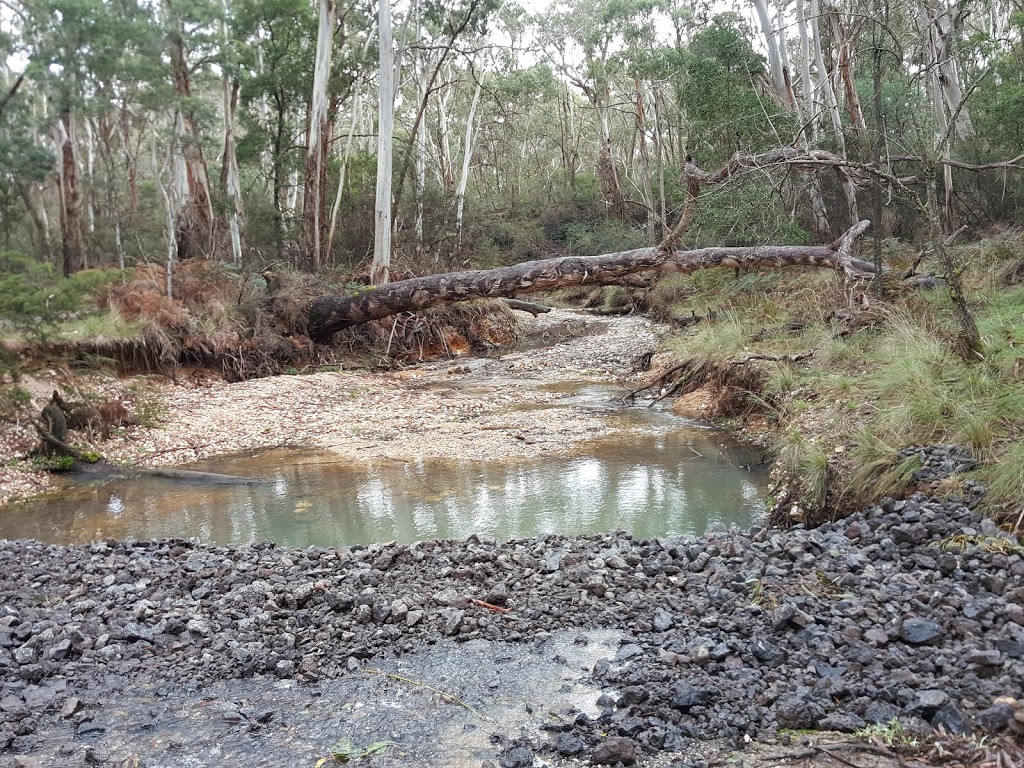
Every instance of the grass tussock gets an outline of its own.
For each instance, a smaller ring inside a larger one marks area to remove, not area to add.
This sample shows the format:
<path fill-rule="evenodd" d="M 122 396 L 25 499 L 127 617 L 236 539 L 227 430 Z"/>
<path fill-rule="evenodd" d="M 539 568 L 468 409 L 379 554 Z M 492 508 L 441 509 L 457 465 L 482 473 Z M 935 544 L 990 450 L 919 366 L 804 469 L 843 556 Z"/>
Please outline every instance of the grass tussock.
<path fill-rule="evenodd" d="M 750 364 L 764 376 L 761 396 L 778 430 L 774 436 L 775 473 L 805 508 L 819 510 L 810 523 L 903 491 L 918 467 L 916 458 L 901 460 L 898 452 L 906 446 L 953 443 L 968 447 L 983 465 L 976 475 L 989 487 L 985 502 L 994 510 L 1017 515 L 1024 506 L 1024 284 L 1005 278 L 1020 260 L 1020 234 L 1010 234 L 991 244 L 964 245 L 958 254 L 967 295 L 985 346 L 985 360 L 967 364 L 956 352 L 957 327 L 946 290 L 923 291 L 892 283 L 884 302 L 832 275 L 779 270 L 763 275 L 709 274 L 664 280 L 650 293 L 655 312 L 665 317 L 694 312 L 705 319 L 676 335 L 666 346 L 684 361 L 693 357 L 722 361 L 753 354 L 778 356 L 814 352 L 798 362 L 762 361 Z M 786 517 L 793 502 L 779 513 Z"/>

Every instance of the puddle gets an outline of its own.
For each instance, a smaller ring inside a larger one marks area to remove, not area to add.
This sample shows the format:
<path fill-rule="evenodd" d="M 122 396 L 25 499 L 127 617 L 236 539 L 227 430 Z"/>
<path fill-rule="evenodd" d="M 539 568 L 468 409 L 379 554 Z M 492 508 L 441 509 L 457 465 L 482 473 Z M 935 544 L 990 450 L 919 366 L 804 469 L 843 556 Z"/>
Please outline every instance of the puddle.
<path fill-rule="evenodd" d="M 581 711 L 595 717 L 599 693 L 590 676 L 597 660 L 613 658 L 623 636 L 612 630 L 559 631 L 528 645 L 481 641 L 462 643 L 444 641 L 389 659 L 374 660 L 345 678 L 306 686 L 291 680 L 228 680 L 182 692 L 122 678 L 111 678 L 102 690 L 78 692 L 83 701 L 100 703 L 81 712 L 89 721 L 89 735 L 75 739 L 76 748 L 92 747 L 117 760 L 137 756 L 146 764 L 168 768 L 222 764 L 256 766 L 315 765 L 342 737 L 361 750 L 376 742 L 389 742 L 389 748 L 366 763 L 381 768 L 413 765 L 479 768 L 482 760 L 495 758 L 502 747 L 490 738 L 496 732 L 507 738 L 538 735 L 541 724 L 572 718 Z M 36 732 L 39 756 L 69 744 L 74 723 L 54 718 L 40 724 Z"/>

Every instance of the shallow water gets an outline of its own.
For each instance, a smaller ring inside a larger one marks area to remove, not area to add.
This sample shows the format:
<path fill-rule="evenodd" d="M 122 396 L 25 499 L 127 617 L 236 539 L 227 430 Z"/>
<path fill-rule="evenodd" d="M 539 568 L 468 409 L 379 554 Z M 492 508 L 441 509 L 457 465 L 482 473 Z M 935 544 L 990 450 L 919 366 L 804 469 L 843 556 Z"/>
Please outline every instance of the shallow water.
<path fill-rule="evenodd" d="M 625 408 L 608 417 L 627 426 L 643 425 L 644 431 L 584 446 L 576 456 L 512 462 L 390 461 L 352 462 L 327 453 L 280 449 L 203 461 L 188 468 L 265 479 L 264 484 L 248 486 L 190 484 L 146 477 L 104 482 L 77 481 L 59 494 L 0 511 L 0 538 L 33 538 L 55 543 L 79 543 L 109 538 L 146 540 L 169 537 L 191 538 L 215 544 L 245 544 L 269 539 L 291 547 L 350 545 L 395 540 L 405 543 L 429 539 L 464 538 L 474 533 L 505 540 L 553 533 L 575 535 L 623 529 L 641 538 L 702 533 L 713 523 L 750 525 L 761 511 L 766 479 L 759 467 L 743 468 L 759 457 L 738 446 L 724 447 L 722 434 L 665 413 Z"/>

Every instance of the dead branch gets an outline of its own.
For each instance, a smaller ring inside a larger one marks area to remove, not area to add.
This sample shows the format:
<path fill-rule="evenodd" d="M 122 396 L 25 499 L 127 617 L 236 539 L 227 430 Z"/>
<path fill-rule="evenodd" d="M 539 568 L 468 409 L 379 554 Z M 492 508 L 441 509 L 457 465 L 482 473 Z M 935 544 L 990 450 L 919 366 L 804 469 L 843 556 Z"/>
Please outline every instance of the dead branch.
<path fill-rule="evenodd" d="M 510 309 L 524 311 L 529 313 L 535 317 L 540 314 L 550 312 L 552 308 L 544 305 L 512 298 L 501 299 Z"/>
<path fill-rule="evenodd" d="M 77 461 L 86 461 L 85 457 L 78 451 L 66 443 L 53 436 L 38 420 L 30 416 L 26 417 L 36 430 L 45 444 L 57 449 L 63 455 L 69 456 L 73 458 Z"/>
<path fill-rule="evenodd" d="M 805 352 L 792 354 L 753 354 L 747 355 L 742 358 L 733 359 L 728 362 L 732 365 L 743 365 L 748 364 L 754 361 L 783 362 L 795 363 L 813 357 L 817 350 L 809 350 Z"/>

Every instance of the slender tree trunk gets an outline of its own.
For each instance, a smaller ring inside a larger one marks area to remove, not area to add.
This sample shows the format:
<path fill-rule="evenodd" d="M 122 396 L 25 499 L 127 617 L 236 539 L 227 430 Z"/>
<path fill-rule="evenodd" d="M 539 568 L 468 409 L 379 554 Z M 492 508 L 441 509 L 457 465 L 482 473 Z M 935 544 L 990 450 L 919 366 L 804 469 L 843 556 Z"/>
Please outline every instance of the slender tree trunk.
<path fill-rule="evenodd" d="M 327 185 L 329 150 L 333 131 L 329 117 L 328 92 L 332 59 L 333 35 L 336 18 L 334 0 L 320 0 L 320 10 L 312 95 L 309 119 L 307 149 L 304 203 L 300 247 L 304 268 L 316 273 L 327 260 L 325 249 L 328 229 L 327 202 Z"/>
<path fill-rule="evenodd" d="M 475 137 L 474 132 L 474 124 L 476 117 L 476 111 L 481 93 L 481 85 L 478 81 L 470 108 L 466 126 L 462 165 L 459 182 L 456 188 L 456 220 L 457 250 L 461 253 L 462 246 L 463 224 L 464 204 Z"/>
<path fill-rule="evenodd" d="M 787 104 L 789 100 L 789 95 L 787 91 L 786 82 L 776 34 L 765 0 L 753 0 L 767 49 L 767 56 L 774 94 L 780 104 Z"/>
<path fill-rule="evenodd" d="M 815 61 L 820 83 L 835 133 L 836 141 L 840 156 L 845 159 L 847 156 L 845 138 L 840 113 L 828 70 L 825 65 L 822 49 L 818 20 L 820 13 L 818 0 L 812 0 L 812 17 L 810 22 Z M 851 222 L 858 222 L 859 216 L 855 189 L 848 177 L 842 177 L 841 182 L 847 202 Z"/>
<path fill-rule="evenodd" d="M 48 262 L 52 257 L 52 249 L 50 237 L 48 219 L 45 206 L 42 199 L 42 194 L 37 184 L 29 184 L 23 183 L 18 185 L 18 190 L 33 224 L 36 235 L 36 248 L 39 255 Z"/>
<path fill-rule="evenodd" d="M 335 235 L 337 220 L 340 208 L 347 171 L 347 166 L 350 159 L 353 145 L 353 140 L 357 125 L 361 118 L 362 100 L 358 94 L 354 98 L 351 121 L 340 165 L 338 184 L 335 198 L 331 209 L 329 226 L 325 251 L 328 255 L 332 253 L 333 242 Z"/>
<path fill-rule="evenodd" d="M 124 155 L 125 172 L 128 184 L 129 200 L 129 210 L 133 213 L 137 210 L 138 204 L 137 165 L 136 154 L 132 148 L 131 135 L 130 115 L 126 103 L 121 106 L 120 123 Z"/>
<path fill-rule="evenodd" d="M 804 134 L 808 147 L 816 147 L 818 122 L 814 96 L 814 87 L 810 72 L 811 53 L 805 10 L 805 0 L 797 0 L 796 4 L 797 12 L 797 19 L 800 42 L 801 87 L 804 104 L 805 121 Z"/>
<path fill-rule="evenodd" d="M 783 15 L 783 10 L 781 5 L 778 10 L 777 26 L 780 56 L 784 81 L 787 103 L 794 112 L 796 116 L 798 124 L 802 124 L 803 120 L 799 101 L 796 96 L 793 83 L 788 54 L 785 30 L 786 24 Z"/>
<path fill-rule="evenodd" d="M 657 165 L 659 196 L 659 216 L 663 237 L 668 234 L 669 228 L 667 217 L 667 210 L 662 126 L 660 99 L 660 94 L 656 83 L 653 87 L 653 101 L 655 120 L 655 149 Z"/>
<path fill-rule="evenodd" d="M 634 78 L 636 102 L 636 122 L 642 170 L 641 188 L 644 196 L 644 202 L 647 207 L 647 235 L 652 241 L 655 237 L 655 225 L 656 221 L 655 204 L 652 187 L 652 174 L 650 152 L 647 139 L 646 113 L 644 107 L 644 97 L 639 78 Z"/>
<path fill-rule="evenodd" d="M 285 234 L 284 213 L 286 202 L 284 157 L 285 143 L 286 119 L 284 98 L 280 92 L 275 92 L 276 110 L 276 127 L 273 146 L 272 159 L 272 193 L 274 212 L 275 251 L 277 259 L 282 259 L 284 254 L 284 238 Z"/>
<path fill-rule="evenodd" d="M 244 213 L 234 131 L 240 85 L 238 78 L 232 78 L 227 67 L 225 66 L 221 80 L 224 116 L 224 144 L 220 183 L 222 196 L 227 204 L 226 214 L 230 236 L 233 262 L 241 264 L 242 254 L 241 231 Z M 228 23 L 230 11 L 228 0 L 223 0 L 222 5 L 224 14 L 221 25 L 222 45 L 225 51 L 229 50 L 229 32 Z"/>
<path fill-rule="evenodd" d="M 394 104 L 394 66 L 390 0 L 379 0 L 378 16 L 379 36 L 379 92 L 377 170 L 374 253 L 370 275 L 373 285 L 384 285 L 390 280 L 393 138 Z"/>
<path fill-rule="evenodd" d="M 176 255 L 180 253 L 177 238 L 176 212 L 180 205 L 173 199 L 178 193 L 174 190 L 181 184 L 177 178 L 181 172 L 175 168 L 181 164 L 180 156 L 168 156 L 163 163 L 159 162 L 155 134 L 152 149 L 152 154 L 154 173 L 154 180 L 164 201 L 165 213 L 165 225 L 167 244 L 167 252 L 165 264 L 165 293 L 168 298 L 173 298 L 173 271 Z M 169 169 L 175 179 L 169 193 L 168 185 L 164 183 L 163 176 Z M 176 120 L 176 140 L 178 123 Z"/>
<path fill-rule="evenodd" d="M 167 0 L 171 29 L 169 40 L 174 87 L 178 97 L 182 131 L 180 152 L 184 163 L 188 193 L 176 218 L 176 239 L 179 259 L 183 260 L 195 257 L 213 257 L 215 249 L 215 227 L 208 171 L 201 147 L 199 134 L 192 106 L 192 96 L 189 69 L 181 25 L 171 8 L 171 3 Z"/>
<path fill-rule="evenodd" d="M 846 108 L 849 115 L 851 124 L 856 131 L 862 135 L 866 135 L 867 127 L 856 86 L 855 77 L 854 46 L 856 35 L 850 35 L 843 25 L 838 12 L 833 9 L 827 12 L 826 19 L 832 44 L 836 50 L 838 75 L 843 85 Z"/>
<path fill-rule="evenodd" d="M 437 105 L 438 115 L 438 138 L 437 143 L 438 165 L 438 173 L 441 185 L 447 193 L 452 194 L 455 188 L 454 167 L 451 150 L 450 126 L 448 112 L 449 91 L 445 89 L 440 92 Z"/>
<path fill-rule="evenodd" d="M 75 125 L 73 113 L 70 108 L 65 108 L 58 124 L 58 133 L 61 150 L 60 179 L 60 219 L 62 234 L 63 274 L 67 276 L 80 271 L 86 267 L 86 257 L 81 222 L 81 204 L 77 176 L 77 164 L 75 150 Z"/>
<path fill-rule="evenodd" d="M 598 117 L 599 149 L 596 170 L 599 186 L 604 200 L 610 211 L 613 218 L 620 220 L 625 219 L 625 202 L 612 149 L 607 101 L 607 85 L 597 84 L 591 94 L 591 99 Z"/>
<path fill-rule="evenodd" d="M 881 160 L 885 138 L 882 108 L 882 62 L 883 50 L 881 46 L 881 31 L 879 27 L 883 24 L 881 0 L 874 0 L 874 22 L 872 26 L 873 60 L 873 105 L 875 129 L 876 134 L 873 144 L 872 160 L 875 168 L 881 168 Z M 882 190 L 880 184 L 874 184 L 872 192 L 873 214 L 875 218 L 874 247 L 874 262 L 876 273 L 874 281 L 876 296 L 880 299 L 884 297 L 884 286 L 882 270 L 882 241 L 883 235 L 882 208 Z"/>
<path fill-rule="evenodd" d="M 91 236 L 95 231 L 96 207 L 95 199 L 96 195 L 95 170 L 95 140 L 91 121 L 87 119 L 83 121 L 85 126 L 85 154 L 86 158 L 85 171 L 86 192 L 85 196 L 87 231 Z"/>
<path fill-rule="evenodd" d="M 227 216 L 231 242 L 233 261 L 237 264 L 241 262 L 242 256 L 241 231 L 244 212 L 234 133 L 234 124 L 238 101 L 239 85 L 238 79 L 229 84 L 227 76 L 222 79 L 224 106 L 225 133 L 221 181 L 222 193 L 228 204 Z"/>
<path fill-rule="evenodd" d="M 946 0 L 926 0 L 919 17 L 919 25 L 928 56 L 932 79 L 943 109 L 949 116 L 956 115 L 955 131 L 959 139 L 972 139 L 976 134 L 968 108 L 961 104 L 964 94 L 961 75 L 954 49 L 954 38 L 967 4 L 957 2 L 952 9 L 947 5 Z"/>
<path fill-rule="evenodd" d="M 125 268 L 125 253 L 123 248 L 121 222 L 119 217 L 116 219 L 114 228 L 115 230 L 115 246 L 119 269 L 123 272 Z"/>

